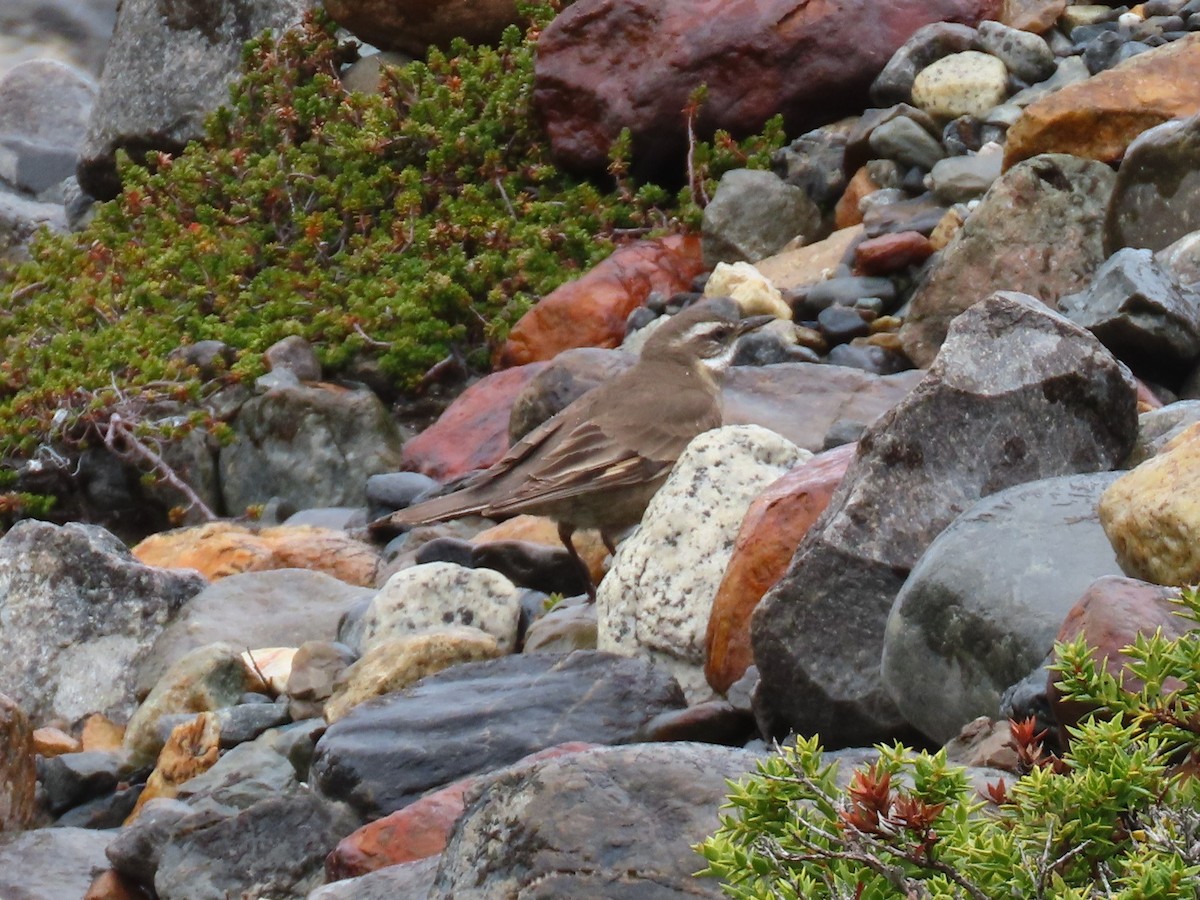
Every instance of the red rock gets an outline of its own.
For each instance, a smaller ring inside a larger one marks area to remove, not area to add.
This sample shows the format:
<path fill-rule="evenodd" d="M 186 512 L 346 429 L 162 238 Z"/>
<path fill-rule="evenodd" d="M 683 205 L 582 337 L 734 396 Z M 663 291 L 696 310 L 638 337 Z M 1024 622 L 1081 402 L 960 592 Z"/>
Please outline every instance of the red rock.
<path fill-rule="evenodd" d="M 535 363 L 491 374 L 471 386 L 458 397 L 434 424 L 404 445 L 402 455 L 403 468 L 420 472 L 440 481 L 447 481 L 477 469 L 488 467 L 500 459 L 508 448 L 508 423 L 513 404 L 524 387 L 546 364 Z"/>
<path fill-rule="evenodd" d="M 21 830 L 32 822 L 36 813 L 35 795 L 37 776 L 34 759 L 33 730 L 27 717 L 21 708 L 7 696 L 0 694 L 0 832 Z"/>
<path fill-rule="evenodd" d="M 579 347 L 617 347 L 624 338 L 626 318 L 654 291 L 668 295 L 688 289 L 694 277 L 704 271 L 699 237 L 676 235 L 654 240 L 641 241 L 622 247 L 583 276 L 560 287 L 543 298 L 516 323 L 497 355 L 497 366 L 506 367 L 548 360 L 564 350 Z"/>
<path fill-rule="evenodd" d="M 1094 582 L 1067 615 L 1057 637 L 1059 641 L 1073 640 L 1082 634 L 1089 647 L 1096 648 L 1096 658 L 1105 660 L 1105 669 L 1115 677 L 1121 678 L 1124 668 L 1131 660 L 1121 649 L 1133 643 L 1139 633 L 1149 635 L 1159 628 L 1166 639 L 1176 638 L 1189 630 L 1187 621 L 1174 613 L 1177 607 L 1169 601 L 1175 590 L 1130 578 L 1106 576 Z M 1055 718 L 1064 727 L 1074 725 L 1093 708 L 1087 704 L 1064 701 L 1055 685 L 1056 677 L 1050 677 L 1048 693 Z M 1124 684 L 1130 691 L 1140 690 L 1144 683 L 1124 672 Z"/>
<path fill-rule="evenodd" d="M 919 232 L 908 231 L 881 235 L 864 241 L 857 246 L 855 260 L 857 269 L 864 275 L 883 275 L 902 270 L 912 265 L 921 263 L 931 255 L 934 249 L 929 239 Z"/>
<path fill-rule="evenodd" d="M 720 693 L 725 693 L 753 662 L 750 634 L 751 616 L 759 601 L 785 572 L 800 541 L 828 504 L 854 456 L 857 444 L 848 444 L 818 455 L 789 472 L 769 487 L 752 503 L 743 520 L 731 559 L 713 604 L 707 629 L 705 674 L 709 684 Z"/>
<path fill-rule="evenodd" d="M 559 162 L 572 169 L 602 173 L 608 165 L 608 149 L 625 126 L 632 132 L 635 164 L 681 172 L 686 146 L 685 106 L 694 89 L 707 84 L 707 97 L 696 124 L 702 135 L 721 127 L 739 136 L 755 132 L 772 116 L 782 112 L 791 134 L 859 112 L 869 104 L 868 87 L 893 54 L 920 26 L 943 21 L 970 24 L 999 17 L 1003 0 L 897 0 L 882 4 L 867 0 L 812 2 L 808 0 L 579 0 L 561 13 L 541 35 L 535 67 L 534 101 Z"/>
<path fill-rule="evenodd" d="M 343 839 L 326 859 L 326 883 L 359 876 L 389 866 L 417 860 L 441 853 L 452 828 L 463 812 L 465 794 L 486 775 L 463 779 L 431 793 L 404 808 L 364 826 Z M 588 749 L 594 745 L 583 742 L 569 742 L 529 755 L 515 764 L 519 766 Z"/>

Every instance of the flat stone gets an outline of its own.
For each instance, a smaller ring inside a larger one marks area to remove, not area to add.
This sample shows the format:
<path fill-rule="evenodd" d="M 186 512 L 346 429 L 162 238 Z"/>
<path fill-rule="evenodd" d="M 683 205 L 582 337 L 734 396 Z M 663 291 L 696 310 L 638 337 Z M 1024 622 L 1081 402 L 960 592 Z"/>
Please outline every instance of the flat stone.
<path fill-rule="evenodd" d="M 935 251 L 929 239 L 918 232 L 909 231 L 884 235 L 866 240 L 857 246 L 855 253 L 855 265 L 857 270 L 868 275 L 883 275 L 898 272 L 923 262 Z"/>
<path fill-rule="evenodd" d="M 817 283 L 828 278 L 843 260 L 851 246 L 862 237 L 863 231 L 856 221 L 841 228 L 824 240 L 795 249 L 788 249 L 757 262 L 754 266 L 781 291 L 802 287 Z"/>

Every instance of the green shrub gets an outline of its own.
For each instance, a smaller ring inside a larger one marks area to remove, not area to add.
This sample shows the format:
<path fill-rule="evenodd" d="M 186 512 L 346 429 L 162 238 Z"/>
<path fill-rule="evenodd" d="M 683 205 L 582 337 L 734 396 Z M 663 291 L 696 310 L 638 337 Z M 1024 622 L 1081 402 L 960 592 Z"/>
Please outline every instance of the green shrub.
<path fill-rule="evenodd" d="M 297 32 L 250 41 L 229 105 L 210 117 L 206 137 L 177 156 L 151 155 L 144 166 L 120 162 L 124 191 L 79 234 L 40 237 L 28 261 L 0 285 L 0 459 L 11 467 L 39 452 L 99 445 L 114 407 L 149 432 L 163 433 L 141 412 L 164 400 L 196 407 L 219 383 L 249 379 L 262 372 L 261 351 L 284 336 L 300 335 L 312 342 L 331 374 L 368 362 L 402 390 L 413 388 L 429 368 L 451 354 L 485 370 L 491 351 L 532 301 L 600 261 L 622 241 L 694 226 L 699 212 L 688 193 L 681 201 L 656 185 L 633 185 L 619 141 L 608 186 L 572 177 L 554 167 L 530 106 L 534 44 L 511 27 L 495 49 L 456 42 L 448 53 L 431 50 L 427 61 L 385 71 L 378 95 L 346 94 L 337 71 L 355 52 L 335 39 L 332 22 L 313 14 Z M 781 136 L 776 122 L 767 138 L 739 145 L 724 136 L 696 148 L 701 182 L 743 162 L 760 166 Z M 209 385 L 167 357 L 175 347 L 205 340 L 221 340 L 238 352 L 228 371 Z M 175 420 L 176 428 L 211 427 L 204 413 Z M 544 5 L 527 9 L 537 27 L 553 12 Z M 10 493 L 9 516 L 29 507 Z"/>
<path fill-rule="evenodd" d="M 758 772 L 733 788 L 719 831 L 698 847 L 709 863 L 703 874 L 724 879 L 727 895 L 740 898 L 1050 898 L 1196 898 L 1200 881 L 1200 797 L 1195 776 L 1200 759 L 1200 631 L 1177 639 L 1141 638 L 1127 651 L 1133 660 L 1128 672 L 1146 683 L 1142 691 L 1128 692 L 1094 660 L 1082 640 L 1058 646 L 1060 686 L 1066 697 L 1095 704 L 1098 712 L 1070 732 L 1070 747 L 1060 760 L 1044 752 L 1030 722 L 1011 728 L 1026 773 L 1009 786 L 1003 781 L 988 786 L 988 804 L 968 783 L 964 769 L 947 764 L 944 754 L 915 753 L 901 746 L 880 747 L 878 761 L 856 771 L 843 789 L 835 763 L 824 763 L 818 739 L 803 739 L 760 764 Z M 1184 590 L 1179 614 L 1200 623 L 1200 591 Z"/>

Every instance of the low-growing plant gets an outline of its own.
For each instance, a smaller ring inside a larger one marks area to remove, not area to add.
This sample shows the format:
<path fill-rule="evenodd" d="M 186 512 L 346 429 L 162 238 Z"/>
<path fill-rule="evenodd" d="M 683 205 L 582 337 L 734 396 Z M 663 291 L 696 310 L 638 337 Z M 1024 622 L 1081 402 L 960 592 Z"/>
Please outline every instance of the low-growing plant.
<path fill-rule="evenodd" d="M 736 898 L 853 898 L 859 900 L 890 898 L 1032 898 L 1148 900 L 1152 898 L 1196 898 L 1200 890 L 1200 792 L 1196 775 L 1200 757 L 1200 632 L 1192 631 L 1179 638 L 1141 637 L 1123 652 L 1129 656 L 1128 674 L 1145 683 L 1138 691 L 1127 691 L 1081 640 L 1057 645 L 1059 688 L 1068 699 L 1094 704 L 1096 711 L 1070 733 L 1069 749 L 1059 758 L 1045 751 L 1031 721 L 1010 726 L 1024 775 L 987 786 L 983 795 L 970 785 L 965 769 L 948 764 L 944 753 L 916 753 L 900 745 L 878 747 L 878 760 L 851 773 L 848 784 L 839 777 L 838 762 L 825 759 L 818 738 L 801 739 L 760 763 L 757 773 L 731 787 L 728 810 L 718 831 L 698 848 L 709 864 L 702 874 L 723 879 L 725 893 Z M 1179 615 L 1200 624 L 1200 591 L 1187 588 L 1179 599 Z"/>

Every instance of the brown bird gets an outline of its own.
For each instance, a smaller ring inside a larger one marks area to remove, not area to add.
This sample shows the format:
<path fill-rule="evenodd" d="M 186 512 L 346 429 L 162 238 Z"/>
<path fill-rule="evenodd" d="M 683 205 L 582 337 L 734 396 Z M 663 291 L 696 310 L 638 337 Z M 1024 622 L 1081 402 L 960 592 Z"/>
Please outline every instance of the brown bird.
<path fill-rule="evenodd" d="M 675 461 L 694 437 L 722 424 L 719 384 L 714 376 L 729 366 L 737 337 L 772 320 L 771 315 L 741 318 L 737 304 L 725 297 L 697 303 L 670 318 L 648 338 L 637 363 L 617 377 L 589 391 L 517 442 L 500 461 L 467 480 L 458 490 L 382 517 L 369 526 L 374 533 L 394 533 L 412 526 L 472 515 L 501 519 L 527 513 L 556 519 L 560 538 L 575 562 L 587 572 L 571 538 L 577 528 L 597 528 L 610 552 L 615 552 L 612 535 L 639 522 L 652 496 L 666 479 Z M 589 597 L 596 595 L 589 576 Z"/>

